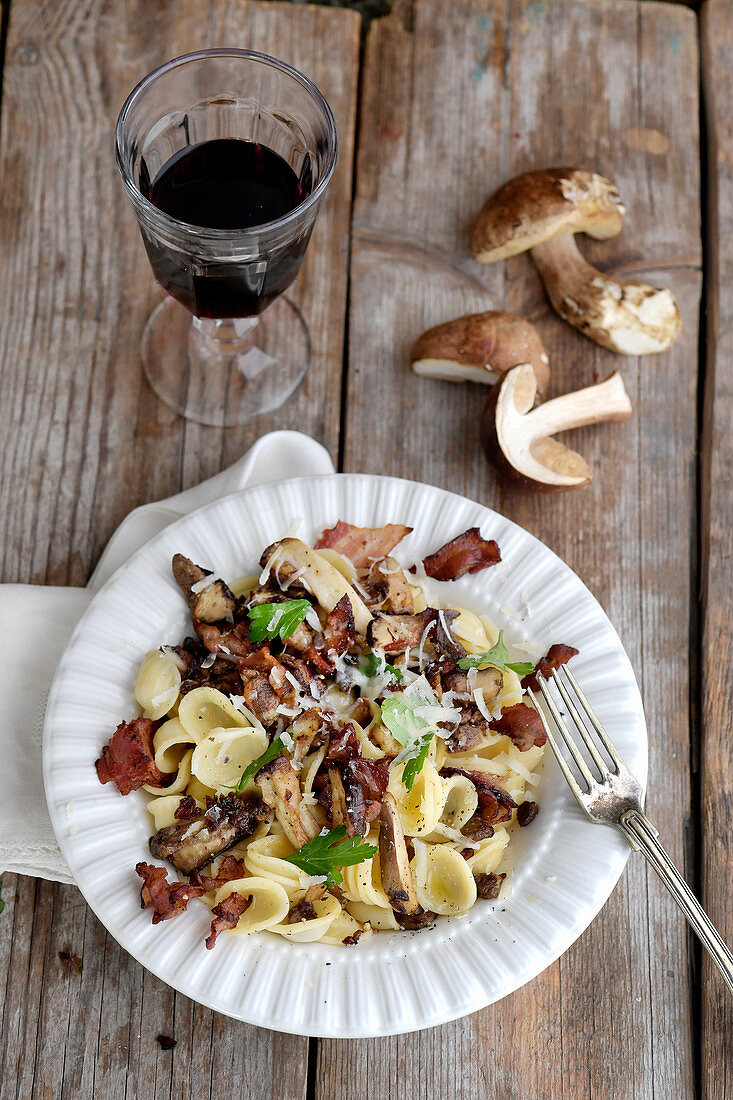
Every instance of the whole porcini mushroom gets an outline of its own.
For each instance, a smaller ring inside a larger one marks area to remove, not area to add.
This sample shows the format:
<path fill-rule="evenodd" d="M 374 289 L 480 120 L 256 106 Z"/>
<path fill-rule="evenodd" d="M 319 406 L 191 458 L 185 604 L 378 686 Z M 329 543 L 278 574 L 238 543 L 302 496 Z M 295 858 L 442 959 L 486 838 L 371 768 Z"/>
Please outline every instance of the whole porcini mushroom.
<path fill-rule="evenodd" d="M 481 439 L 486 456 L 500 471 L 527 488 L 549 491 L 586 487 L 592 480 L 592 470 L 584 458 L 553 438 L 555 434 L 569 429 L 607 421 L 624 421 L 632 415 L 632 407 L 621 376 L 617 371 L 603 382 L 559 397 L 533 408 L 536 392 L 536 382 L 531 366 L 523 365 L 512 369 L 489 393 L 482 416 Z"/>
<path fill-rule="evenodd" d="M 418 338 L 411 352 L 412 369 L 418 374 L 446 381 L 470 381 L 492 385 L 509 370 L 522 363 L 530 363 L 534 369 L 539 396 L 543 394 L 549 381 L 549 358 L 536 328 L 523 318 L 506 312 L 492 311 L 464 315 L 429 329 Z"/>
<path fill-rule="evenodd" d="M 598 174 L 575 168 L 557 168 L 524 173 L 504 185 L 486 201 L 474 224 L 472 240 L 473 257 L 486 264 L 530 250 L 554 309 L 563 319 L 596 342 L 623 355 L 644 355 L 668 350 L 681 330 L 681 318 L 671 291 L 630 280 L 616 280 L 591 267 L 578 250 L 573 234 L 583 232 L 598 239 L 607 239 L 620 233 L 625 208 L 614 184 Z"/>

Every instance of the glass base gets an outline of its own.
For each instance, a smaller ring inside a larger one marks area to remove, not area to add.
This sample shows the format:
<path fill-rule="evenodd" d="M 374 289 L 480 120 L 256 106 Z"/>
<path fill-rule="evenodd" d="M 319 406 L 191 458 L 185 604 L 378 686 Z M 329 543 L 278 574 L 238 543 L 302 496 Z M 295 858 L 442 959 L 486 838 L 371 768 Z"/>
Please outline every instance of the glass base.
<path fill-rule="evenodd" d="M 221 320 L 195 318 L 172 297 L 168 297 L 154 310 L 145 327 L 142 344 L 142 359 L 147 378 L 158 397 L 168 406 L 187 419 L 213 426 L 241 425 L 261 414 L 277 408 L 293 393 L 307 372 L 310 358 L 310 341 L 307 327 L 299 311 L 287 298 L 280 296 L 259 317 Z"/>

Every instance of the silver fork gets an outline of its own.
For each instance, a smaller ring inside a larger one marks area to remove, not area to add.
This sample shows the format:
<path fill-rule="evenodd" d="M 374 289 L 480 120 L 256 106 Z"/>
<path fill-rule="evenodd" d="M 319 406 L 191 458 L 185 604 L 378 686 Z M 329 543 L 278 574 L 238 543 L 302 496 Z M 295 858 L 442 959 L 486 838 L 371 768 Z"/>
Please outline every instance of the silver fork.
<path fill-rule="evenodd" d="M 565 666 L 551 673 L 551 677 L 566 707 L 577 734 L 598 773 L 594 775 L 590 765 L 579 749 L 558 708 L 546 682 L 538 676 L 540 692 L 580 777 L 580 782 L 562 753 L 545 714 L 531 688 L 529 693 L 539 713 L 548 739 L 563 773 L 576 799 L 591 821 L 616 827 L 625 835 L 633 849 L 642 851 L 685 915 L 691 926 L 718 966 L 729 988 L 733 993 L 733 955 L 714 926 L 660 842 L 658 832 L 643 812 L 643 795 L 641 787 L 624 762 L 589 704 L 572 673 Z M 611 762 L 610 767 L 601 754 L 589 728 L 593 730 Z"/>

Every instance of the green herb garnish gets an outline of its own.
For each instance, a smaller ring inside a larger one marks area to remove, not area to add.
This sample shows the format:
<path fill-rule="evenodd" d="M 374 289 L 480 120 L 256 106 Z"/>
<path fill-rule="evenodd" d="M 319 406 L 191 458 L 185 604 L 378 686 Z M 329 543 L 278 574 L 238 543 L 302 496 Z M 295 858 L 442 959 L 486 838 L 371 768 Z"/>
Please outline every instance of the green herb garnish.
<path fill-rule="evenodd" d="M 373 678 L 385 672 L 391 675 L 397 682 L 401 683 L 405 680 L 402 670 L 389 663 L 384 656 L 379 656 L 371 650 L 363 659 L 359 666 L 361 671 L 371 678 Z"/>
<path fill-rule="evenodd" d="M 428 731 L 417 744 L 417 750 L 416 755 L 406 758 L 402 752 L 396 760 L 402 759 L 407 759 L 402 772 L 402 781 L 408 792 L 412 790 L 416 778 L 424 764 L 434 735 L 432 731 Z"/>
<path fill-rule="evenodd" d="M 297 600 L 288 600 L 277 603 L 264 603 L 253 606 L 248 611 L 250 622 L 250 637 L 252 641 L 259 643 L 266 639 L 271 640 L 277 637 L 284 640 L 293 634 L 296 629 L 303 621 L 312 605 L 308 600 L 303 599 Z"/>
<path fill-rule="evenodd" d="M 458 661 L 458 666 L 462 669 L 478 668 L 483 665 L 491 665 L 500 670 L 509 669 L 521 677 L 528 675 L 534 671 L 534 664 L 530 662 L 508 662 L 509 653 L 503 641 L 503 630 L 500 630 L 497 642 L 489 651 L 483 654 L 468 656 Z"/>
<path fill-rule="evenodd" d="M 439 706 L 437 699 L 418 696 L 408 696 L 402 693 L 397 693 L 384 700 L 381 706 L 381 720 L 395 738 L 404 748 L 394 760 L 395 764 L 404 763 L 402 781 L 407 790 L 411 791 L 415 780 L 425 762 L 435 732 L 422 717 L 415 713 L 416 709 L 426 706 Z"/>
<path fill-rule="evenodd" d="M 341 825 L 312 839 L 299 850 L 284 858 L 306 873 L 315 876 L 326 875 L 326 886 L 331 886 L 344 880 L 339 868 L 356 865 L 376 855 L 378 847 L 364 842 L 361 836 L 347 838 L 345 826 Z"/>
<path fill-rule="evenodd" d="M 248 783 L 259 770 L 272 761 L 285 751 L 285 747 L 280 737 L 276 737 L 259 757 L 247 766 L 237 784 L 232 788 L 235 792 L 240 793 L 244 790 Z"/>

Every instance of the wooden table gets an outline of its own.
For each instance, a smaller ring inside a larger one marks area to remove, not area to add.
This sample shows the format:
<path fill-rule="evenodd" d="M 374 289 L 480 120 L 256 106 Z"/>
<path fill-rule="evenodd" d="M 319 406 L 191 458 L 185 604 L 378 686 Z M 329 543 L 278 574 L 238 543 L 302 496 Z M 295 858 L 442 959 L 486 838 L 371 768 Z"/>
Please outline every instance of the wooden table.
<path fill-rule="evenodd" d="M 83 585 L 112 530 L 132 507 L 191 485 L 233 461 L 258 435 L 273 427 L 299 427 L 324 442 L 343 470 L 391 473 L 451 488 L 506 513 L 556 550 L 595 592 L 622 636 L 643 690 L 651 739 L 650 815 L 729 942 L 733 939 L 732 545 L 733 141 L 733 4 L 709 0 L 701 20 L 686 7 L 633 0 L 398 0 L 392 15 L 372 24 L 360 59 L 360 21 L 355 12 L 241 0 L 11 0 L 4 67 L 0 145 L 0 539 L 3 581 Z M 640 857 L 635 856 L 602 914 L 562 959 L 522 990 L 475 1016 L 412 1036 L 362 1041 L 313 1041 L 254 1029 L 201 1008 L 144 971 L 107 936 L 76 889 L 6 874 L 0 923 L 0 1097 L 60 1097 L 435 1098 L 720 1098 L 733 1096 L 733 1013 L 721 981 L 691 943 L 681 916 Z M 144 322 L 159 296 L 112 160 L 112 126 L 123 97 L 140 76 L 171 55 L 207 44 L 252 46 L 283 57 L 315 77 L 334 107 L 341 138 L 340 164 L 294 293 L 314 336 L 313 367 L 287 407 L 245 429 L 216 430 L 183 422 L 156 400 L 142 374 L 138 347 Z M 520 170 L 558 164 L 583 164 L 614 178 L 629 208 L 622 235 L 604 244 L 582 241 L 585 254 L 605 269 L 672 287 L 684 318 L 684 333 L 669 354 L 642 360 L 620 358 L 591 344 L 549 312 L 536 272 L 526 256 L 484 269 L 470 259 L 466 230 L 487 193 Z M 569 441 L 591 460 L 597 478 L 586 491 L 541 498 L 505 487 L 482 459 L 476 431 L 483 390 L 414 378 L 406 365 L 410 343 L 426 326 L 469 310 L 508 308 L 535 319 L 550 352 L 555 395 L 621 368 L 636 411 L 630 422 L 577 433 Z M 700 40 L 704 102 L 702 146 L 698 127 Z M 81 973 L 58 957 L 64 950 L 83 957 Z M 158 1033 L 176 1037 L 174 1051 L 160 1050 Z"/>

